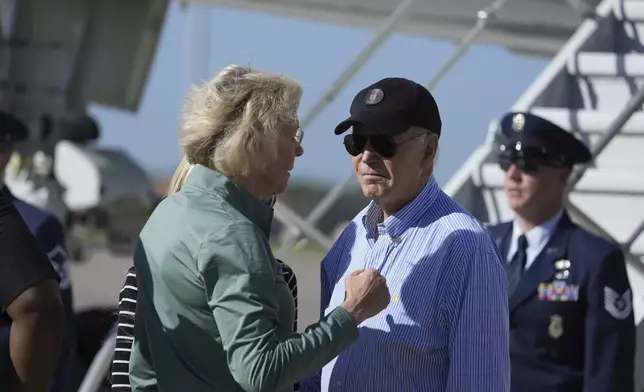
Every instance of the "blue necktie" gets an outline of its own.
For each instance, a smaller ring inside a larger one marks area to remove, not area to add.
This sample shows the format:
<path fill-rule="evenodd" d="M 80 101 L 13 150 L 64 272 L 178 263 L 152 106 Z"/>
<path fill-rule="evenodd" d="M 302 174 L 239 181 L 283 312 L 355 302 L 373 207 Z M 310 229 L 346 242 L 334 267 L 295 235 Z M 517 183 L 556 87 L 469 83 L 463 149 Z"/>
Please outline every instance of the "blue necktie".
<path fill-rule="evenodd" d="M 511 296 L 516 289 L 522 277 L 525 267 L 527 259 L 526 250 L 527 252 L 528 243 L 525 235 L 521 235 L 518 239 L 518 247 L 516 252 L 508 268 L 508 281 L 509 295 Z"/>

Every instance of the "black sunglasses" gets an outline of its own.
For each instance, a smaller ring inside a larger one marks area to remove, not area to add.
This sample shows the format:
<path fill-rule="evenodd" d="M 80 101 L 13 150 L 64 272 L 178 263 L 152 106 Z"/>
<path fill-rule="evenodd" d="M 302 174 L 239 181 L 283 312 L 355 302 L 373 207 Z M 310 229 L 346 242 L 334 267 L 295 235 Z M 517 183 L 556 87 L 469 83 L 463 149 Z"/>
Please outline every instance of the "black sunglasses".
<path fill-rule="evenodd" d="M 521 150 L 512 149 L 507 146 L 501 146 L 501 151 L 498 156 L 498 162 L 501 168 L 504 172 L 508 170 L 513 163 L 521 172 L 529 174 L 538 172 L 540 167 L 545 166 L 555 168 L 559 168 L 566 167 L 565 161 L 563 157 L 556 155 L 550 154 L 543 150 L 538 148 L 523 147 Z"/>
<path fill-rule="evenodd" d="M 354 157 L 362 154 L 365 150 L 368 142 L 373 150 L 373 151 L 384 158 L 391 158 L 396 155 L 397 147 L 422 135 L 420 134 L 416 135 L 408 139 L 398 142 L 397 142 L 389 135 L 376 134 L 372 135 L 349 134 L 344 137 L 344 145 L 348 153 Z"/>
<path fill-rule="evenodd" d="M 499 165 L 504 172 L 506 172 L 509 170 L 510 166 L 514 164 L 521 172 L 529 174 L 537 172 L 539 169 L 540 164 L 538 160 L 533 159 L 526 157 L 511 157 L 501 154 L 498 158 Z"/>

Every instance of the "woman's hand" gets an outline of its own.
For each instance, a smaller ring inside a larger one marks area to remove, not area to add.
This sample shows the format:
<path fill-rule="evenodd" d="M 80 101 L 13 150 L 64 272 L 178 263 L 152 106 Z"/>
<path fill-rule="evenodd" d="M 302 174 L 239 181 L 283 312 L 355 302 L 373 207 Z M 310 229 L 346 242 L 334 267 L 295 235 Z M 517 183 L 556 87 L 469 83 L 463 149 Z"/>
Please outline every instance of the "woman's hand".
<path fill-rule="evenodd" d="M 355 270 L 346 277 L 345 282 L 346 297 L 344 302 L 341 306 L 350 313 L 357 325 L 370 318 L 376 315 L 386 308 L 390 300 L 390 294 L 384 277 L 375 269 Z"/>

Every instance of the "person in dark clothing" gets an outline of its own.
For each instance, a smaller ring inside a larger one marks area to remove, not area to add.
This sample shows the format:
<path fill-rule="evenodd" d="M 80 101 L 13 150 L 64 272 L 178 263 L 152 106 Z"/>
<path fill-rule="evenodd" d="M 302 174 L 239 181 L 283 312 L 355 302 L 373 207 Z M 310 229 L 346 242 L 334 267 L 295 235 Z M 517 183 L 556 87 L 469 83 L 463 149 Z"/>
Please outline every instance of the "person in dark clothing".
<path fill-rule="evenodd" d="M 24 141 L 28 136 L 28 129 L 22 122 L 10 114 L 0 111 L 0 122 L 3 126 L 0 130 L 3 146 L 0 152 L 0 191 L 11 201 L 31 232 L 36 238 L 41 248 L 46 254 L 59 277 L 61 295 L 66 315 L 66 330 L 59 362 L 51 385 L 47 392 L 67 392 L 70 388 L 70 382 L 76 350 L 76 326 L 73 305 L 72 288 L 70 279 L 64 229 L 62 223 L 52 214 L 15 197 L 4 183 L 4 173 L 14 150 L 14 143 Z M 8 345 L 12 320 L 7 315 L 0 317 L 0 346 Z"/>
<path fill-rule="evenodd" d="M 46 390 L 52 379 L 58 360 L 65 327 L 65 315 L 61 299 L 58 275 L 8 197 L 0 191 L 0 315 L 6 315 L 12 320 L 8 344 L 0 347 L 0 390 L 5 391 L 33 392 Z"/>
<path fill-rule="evenodd" d="M 623 392 L 634 390 L 635 327 L 633 309 L 633 294 L 628 277 L 623 251 L 619 245 L 596 236 L 574 223 L 564 207 L 565 190 L 574 165 L 587 163 L 593 158 L 588 147 L 569 132 L 544 118 L 528 112 L 512 112 L 503 117 L 500 128 L 505 138 L 499 148 L 498 162 L 505 175 L 505 190 L 509 206 L 515 213 L 514 220 L 490 226 L 490 230 L 507 263 L 510 318 L 510 346 L 512 391 Z"/>

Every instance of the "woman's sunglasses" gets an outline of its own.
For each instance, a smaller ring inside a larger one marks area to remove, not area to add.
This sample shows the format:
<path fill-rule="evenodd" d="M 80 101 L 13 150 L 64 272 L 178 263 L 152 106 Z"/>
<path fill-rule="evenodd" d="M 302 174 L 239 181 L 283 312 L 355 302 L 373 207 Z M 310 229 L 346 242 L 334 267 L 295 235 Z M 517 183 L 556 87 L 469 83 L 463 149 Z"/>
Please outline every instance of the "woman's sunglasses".
<path fill-rule="evenodd" d="M 375 152 L 384 158 L 391 158 L 396 155 L 397 147 L 422 135 L 419 134 L 400 142 L 396 142 L 391 136 L 379 134 L 369 135 L 353 134 L 349 134 L 344 137 L 344 145 L 348 153 L 354 157 L 362 154 L 365 150 L 368 142 L 374 152 Z"/>
<path fill-rule="evenodd" d="M 303 136 L 303 132 L 301 128 L 298 128 L 298 129 L 294 138 L 297 142 L 301 144 L 302 142 Z"/>

